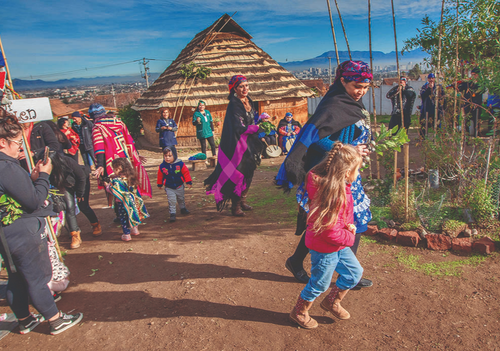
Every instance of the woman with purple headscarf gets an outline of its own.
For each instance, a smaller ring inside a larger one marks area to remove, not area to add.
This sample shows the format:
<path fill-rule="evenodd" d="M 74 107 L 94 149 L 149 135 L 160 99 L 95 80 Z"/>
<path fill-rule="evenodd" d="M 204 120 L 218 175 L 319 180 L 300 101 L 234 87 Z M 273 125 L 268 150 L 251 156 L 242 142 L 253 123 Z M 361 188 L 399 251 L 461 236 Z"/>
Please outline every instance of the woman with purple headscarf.
<path fill-rule="evenodd" d="M 276 178 L 276 183 L 288 192 L 297 184 L 297 199 L 299 206 L 296 235 L 303 235 L 295 252 L 286 262 L 286 267 L 300 283 L 308 283 L 309 277 L 303 268 L 303 262 L 309 251 L 305 244 L 305 235 L 307 213 L 309 209 L 308 196 L 304 186 L 305 176 L 309 170 L 320 162 L 337 141 L 354 146 L 363 157 L 369 154 L 364 144 L 370 142 L 371 138 L 369 115 L 361 101 L 362 96 L 367 92 L 373 78 L 369 65 L 361 61 L 345 61 L 338 66 L 335 81 L 317 108 L 314 114 L 303 127 L 287 157 L 282 165 Z M 357 229 L 355 242 L 351 249 L 356 254 L 362 232 L 367 231 L 367 225 L 372 216 L 369 209 L 370 201 L 364 193 L 360 175 L 352 184 L 351 189 L 354 201 L 354 218 Z M 372 282 L 366 279 L 361 279 L 357 288 L 371 286 Z"/>
<path fill-rule="evenodd" d="M 204 182 L 207 188 L 207 195 L 214 194 L 218 211 L 222 211 L 230 199 L 232 203 L 231 211 L 234 216 L 244 216 L 244 211 L 252 210 L 252 207 L 246 204 L 246 197 L 256 168 L 260 163 L 260 156 L 262 145 L 257 133 L 259 129 L 254 120 L 256 112 L 252 101 L 248 95 L 249 89 L 247 79 L 242 75 L 234 75 L 229 82 L 229 101 L 223 126 L 218 155 L 218 163 L 214 171 Z"/>

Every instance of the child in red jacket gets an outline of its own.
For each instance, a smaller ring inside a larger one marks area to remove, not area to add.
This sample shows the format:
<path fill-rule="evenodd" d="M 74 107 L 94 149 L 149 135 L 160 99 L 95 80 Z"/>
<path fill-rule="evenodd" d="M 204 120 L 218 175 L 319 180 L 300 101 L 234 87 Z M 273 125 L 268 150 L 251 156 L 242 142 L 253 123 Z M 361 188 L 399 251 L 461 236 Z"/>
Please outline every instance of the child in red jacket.
<path fill-rule="evenodd" d="M 184 183 L 186 183 L 188 188 L 191 188 L 192 184 L 192 180 L 189 171 L 184 163 L 180 159 L 176 159 L 174 155 L 173 150 L 166 146 L 163 151 L 164 161 L 159 167 L 157 181 L 157 186 L 160 188 L 164 186 L 168 199 L 170 211 L 170 222 L 176 222 L 176 204 L 178 201 L 182 214 L 186 215 L 191 213 L 186 209 L 184 195 Z"/>
<path fill-rule="evenodd" d="M 340 304 L 346 293 L 358 283 L 362 276 L 363 270 L 359 262 L 349 247 L 354 243 L 356 228 L 354 224 L 353 209 L 353 199 L 350 189 L 350 185 L 358 175 L 362 160 L 361 156 L 353 146 L 336 143 L 325 159 L 308 173 L 306 187 L 310 199 L 305 242 L 311 253 L 311 277 L 308 283 L 301 293 L 296 305 L 290 314 L 290 318 L 304 328 L 310 329 L 316 328 L 319 324 L 307 314 L 315 299 L 329 288 L 335 270 L 339 275 L 329 294 L 321 303 L 321 308 L 332 313 L 336 317 L 340 319 L 347 319 L 351 316 Z"/>

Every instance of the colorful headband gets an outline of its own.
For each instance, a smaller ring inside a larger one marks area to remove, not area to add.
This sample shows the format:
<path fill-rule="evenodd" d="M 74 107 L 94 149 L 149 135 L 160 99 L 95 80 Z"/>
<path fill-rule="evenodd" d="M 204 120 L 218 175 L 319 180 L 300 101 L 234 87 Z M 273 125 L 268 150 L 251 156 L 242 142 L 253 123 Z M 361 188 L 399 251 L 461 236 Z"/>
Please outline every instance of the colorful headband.
<path fill-rule="evenodd" d="M 292 113 L 289 112 L 285 114 L 285 117 L 293 117 Z"/>
<path fill-rule="evenodd" d="M 203 100 L 199 100 L 197 107 L 198 106 L 201 104 L 207 105 L 206 104 Z"/>
<path fill-rule="evenodd" d="M 262 120 L 270 118 L 270 115 L 264 112 L 265 113 L 262 113 L 259 117 L 259 121 Z"/>
<path fill-rule="evenodd" d="M 360 83 L 369 83 L 373 78 L 373 74 L 372 76 L 371 70 L 368 64 L 362 61 L 345 61 L 338 66 L 336 74 L 336 77 L 343 77 L 347 81 L 354 81 Z"/>
<path fill-rule="evenodd" d="M 230 92 L 232 89 L 236 89 L 242 82 L 247 81 L 247 79 L 245 76 L 241 75 L 234 75 L 230 80 L 228 86 Z"/>

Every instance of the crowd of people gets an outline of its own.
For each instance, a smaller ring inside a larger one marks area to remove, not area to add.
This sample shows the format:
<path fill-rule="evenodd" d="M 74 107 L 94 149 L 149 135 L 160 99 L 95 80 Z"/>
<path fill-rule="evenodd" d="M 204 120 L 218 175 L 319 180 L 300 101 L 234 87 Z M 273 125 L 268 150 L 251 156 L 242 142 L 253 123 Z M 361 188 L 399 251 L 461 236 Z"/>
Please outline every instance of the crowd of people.
<path fill-rule="evenodd" d="M 289 112 L 275 126 L 270 115 L 264 112 L 259 115 L 250 96 L 250 83 L 244 75 L 233 75 L 228 84 L 229 100 L 217 151 L 214 138 L 214 120 L 204 101 L 199 101 L 192 120 L 203 153 L 207 153 L 207 140 L 212 154 L 218 161 L 214 170 L 204 181 L 207 195 L 214 195 L 217 211 L 223 211 L 230 202 L 232 215 L 240 217 L 253 208 L 246 202 L 254 173 L 271 144 L 287 155 L 275 178 L 275 184 L 288 193 L 295 187 L 298 209 L 295 234 L 300 237 L 295 251 L 283 264 L 305 286 L 290 314 L 290 319 L 308 330 L 319 325 L 308 313 L 314 301 L 331 286 L 331 290 L 321 303 L 322 308 L 341 320 L 350 318 L 350 314 L 340 305 L 348 290 L 371 287 L 373 282 L 362 277 L 363 270 L 356 256 L 361 236 L 371 219 L 370 200 L 365 193 L 359 172 L 363 160 L 369 153 L 366 145 L 372 140 L 369 116 L 361 100 L 368 90 L 373 78 L 369 65 L 361 61 L 345 61 L 337 67 L 335 80 L 312 116 L 303 127 Z M 16 117 L 0 108 L 0 195 L 9 201 L 9 206 L 1 206 L 0 252 L 6 264 L 8 275 L 7 300 L 18 320 L 21 334 L 28 333 L 45 320 L 49 321 L 52 334 L 57 334 L 79 323 L 83 317 L 82 312 L 71 315 L 57 311 L 56 302 L 68 282 L 64 268 L 54 268 L 63 264 L 54 252 L 50 233 L 51 217 L 56 217 L 56 222 L 65 217 L 71 238 L 70 248 L 77 249 L 82 245 L 81 231 L 76 218 L 77 208 L 85 215 L 92 226 L 92 236 L 102 236 L 100 221 L 89 204 L 91 178 L 97 179 L 98 187 L 108 194 L 123 232 L 121 239 L 127 241 L 140 234 L 138 226 L 149 215 L 143 197 L 152 197 L 150 179 L 144 167 L 146 159 L 139 154 L 125 124 L 115 114 L 107 113 L 102 105 L 95 103 L 89 107 L 88 116 L 76 112 L 59 120 L 20 124 Z M 182 215 L 190 215 L 186 205 L 184 190 L 192 186 L 192 178 L 187 167 L 177 154 L 176 132 L 178 128 L 168 109 L 162 109 L 156 126 L 164 161 L 158 166 L 157 187 L 164 188 L 168 201 L 170 222 L 176 221 L 178 204 Z M 386 96 L 394 102 L 390 125 L 408 128 L 416 94 L 404 77 Z M 437 90 L 444 96 L 443 87 L 435 84 L 434 75 L 429 73 L 428 81 L 421 89 L 422 104 L 421 109 L 427 122 L 435 116 L 434 96 Z M 307 273 L 302 264 L 310 253 L 312 270 Z M 38 310 L 39 314 L 29 313 L 29 302 Z M 420 132 L 424 137 L 428 126 L 422 125 Z M 339 274 L 332 284 L 334 271 Z M 441 104 L 437 114 L 443 114 Z M 470 85 L 459 89 L 472 89 Z"/>

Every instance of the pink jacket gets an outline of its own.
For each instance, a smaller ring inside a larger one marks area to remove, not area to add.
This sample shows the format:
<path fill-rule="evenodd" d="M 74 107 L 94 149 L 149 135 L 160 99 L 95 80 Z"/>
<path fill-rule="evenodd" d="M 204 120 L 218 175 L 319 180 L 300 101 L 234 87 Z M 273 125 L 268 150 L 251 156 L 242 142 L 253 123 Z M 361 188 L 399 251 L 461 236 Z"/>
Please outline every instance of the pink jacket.
<path fill-rule="evenodd" d="M 332 253 L 353 245 L 355 237 L 352 232 L 347 229 L 347 224 L 354 224 L 353 207 L 353 200 L 350 188 L 350 183 L 346 187 L 346 203 L 341 207 L 337 221 L 332 227 L 319 233 L 313 232 L 312 227 L 316 217 L 308 215 L 307 222 L 306 236 L 305 243 L 308 248 L 321 253 Z M 309 204 L 316 194 L 317 188 L 313 177 L 315 177 L 311 171 L 308 175 L 306 189 L 309 196 Z"/>

